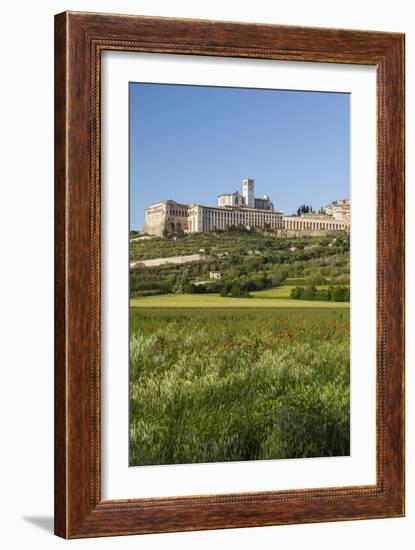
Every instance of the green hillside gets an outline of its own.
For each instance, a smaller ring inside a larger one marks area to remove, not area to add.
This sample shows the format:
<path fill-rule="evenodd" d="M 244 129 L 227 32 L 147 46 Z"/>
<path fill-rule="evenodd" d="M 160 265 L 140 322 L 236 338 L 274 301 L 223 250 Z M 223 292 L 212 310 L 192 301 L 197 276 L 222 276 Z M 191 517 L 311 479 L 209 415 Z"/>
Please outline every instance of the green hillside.
<path fill-rule="evenodd" d="M 283 297 L 291 300 L 291 289 L 297 286 L 330 288 L 349 285 L 350 251 L 349 235 L 341 233 L 335 236 L 283 238 L 273 233 L 263 233 L 253 230 L 234 229 L 229 231 L 190 234 L 174 237 L 134 238 L 130 239 L 130 282 L 131 298 L 136 299 L 172 294 L 207 294 L 217 295 L 215 299 L 226 298 L 268 298 Z M 152 260 L 162 262 L 164 257 L 174 263 L 150 266 L 137 263 Z M 200 259 L 186 263 L 179 263 L 188 259 L 183 257 L 197 254 Z M 256 295 L 261 291 L 267 291 L 265 295 Z M 215 272 L 218 278 L 214 278 L 211 272 Z"/>
<path fill-rule="evenodd" d="M 135 235 L 130 238 L 130 261 L 195 254 L 201 251 L 218 258 L 222 255 L 272 255 L 289 251 L 293 246 L 297 247 L 296 255 L 306 259 L 310 254 L 310 247 L 316 248 L 320 246 L 327 246 L 333 241 L 333 237 L 316 237 L 282 238 L 271 232 L 265 233 L 253 230 L 229 229 L 230 230 L 201 233 L 191 233 L 173 237 L 149 237 L 140 238 Z M 338 249 L 343 241 L 344 235 L 340 234 L 338 245 L 330 248 Z"/>

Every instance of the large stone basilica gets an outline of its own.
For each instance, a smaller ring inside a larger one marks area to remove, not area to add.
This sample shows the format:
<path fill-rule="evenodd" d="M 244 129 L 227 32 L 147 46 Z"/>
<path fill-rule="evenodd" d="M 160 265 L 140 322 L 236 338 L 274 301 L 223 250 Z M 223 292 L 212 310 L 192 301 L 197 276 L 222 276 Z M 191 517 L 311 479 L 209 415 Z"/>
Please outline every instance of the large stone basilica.
<path fill-rule="evenodd" d="M 304 234 L 322 234 L 330 232 L 349 230 L 350 224 L 350 199 L 333 202 L 318 213 L 310 213 L 299 216 L 284 216 L 283 212 L 275 209 L 273 204 L 268 196 L 255 197 L 254 187 L 255 183 L 253 179 L 242 179 L 242 194 L 237 191 L 233 193 L 225 193 L 218 196 L 218 206 L 207 206 L 196 204 L 179 204 L 173 200 L 169 200 L 152 204 L 146 209 L 143 231 L 151 235 L 161 235 L 166 232 L 173 233 L 182 231 L 186 233 L 222 230 L 230 226 L 239 226 L 274 229 L 289 235 Z"/>

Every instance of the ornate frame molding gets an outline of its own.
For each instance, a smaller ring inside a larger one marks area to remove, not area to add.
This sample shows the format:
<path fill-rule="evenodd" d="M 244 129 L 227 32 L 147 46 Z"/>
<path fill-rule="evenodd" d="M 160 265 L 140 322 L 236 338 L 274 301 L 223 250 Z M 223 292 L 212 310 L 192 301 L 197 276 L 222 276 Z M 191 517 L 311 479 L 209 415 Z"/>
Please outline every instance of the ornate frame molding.
<path fill-rule="evenodd" d="M 399 34 L 130 16 L 65 12 L 55 17 L 55 323 L 55 533 L 65 538 L 281 524 L 399 516 L 404 514 L 404 206 L 404 36 Z M 108 501 L 101 501 L 100 394 L 100 89 L 101 53 L 105 50 L 132 51 L 375 65 L 377 69 L 378 180 L 377 189 L 377 482 L 374 486 L 340 487 L 323 489 Z"/>

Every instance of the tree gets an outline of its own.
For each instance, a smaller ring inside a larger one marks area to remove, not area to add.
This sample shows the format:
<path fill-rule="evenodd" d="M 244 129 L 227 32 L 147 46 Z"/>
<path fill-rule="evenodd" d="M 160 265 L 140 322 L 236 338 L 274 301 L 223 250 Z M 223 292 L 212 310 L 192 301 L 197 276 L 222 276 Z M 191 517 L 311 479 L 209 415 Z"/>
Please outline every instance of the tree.
<path fill-rule="evenodd" d="M 346 287 L 338 286 L 333 286 L 330 290 L 331 296 L 331 300 L 337 302 L 343 302 L 350 301 L 350 289 Z"/>
<path fill-rule="evenodd" d="M 183 270 L 181 276 L 181 280 L 180 282 L 183 288 L 189 281 L 189 277 L 186 270 Z"/>
<path fill-rule="evenodd" d="M 225 281 L 227 282 L 223 282 L 221 288 L 220 293 L 222 297 L 224 297 L 228 296 L 230 292 L 232 287 L 232 283 L 229 281 Z"/>
<path fill-rule="evenodd" d="M 237 281 L 232 285 L 231 289 L 231 293 L 230 291 L 232 297 L 248 297 L 249 295 L 247 288 L 238 281 Z"/>
<path fill-rule="evenodd" d="M 323 285 L 327 283 L 326 279 L 321 275 L 318 273 L 315 274 L 309 277 L 309 281 L 311 285 Z"/>
<path fill-rule="evenodd" d="M 287 277 L 287 272 L 280 272 L 282 273 L 278 273 L 272 274 L 271 279 L 271 283 L 273 287 L 277 287 L 282 285 L 286 279 Z"/>
<path fill-rule="evenodd" d="M 315 299 L 316 292 L 316 288 L 314 286 L 310 285 L 306 287 L 305 288 L 302 295 L 302 299 L 308 300 L 312 300 Z"/>
<path fill-rule="evenodd" d="M 330 301 L 331 297 L 331 295 L 329 291 L 324 289 L 323 290 L 317 291 L 315 298 L 316 300 L 325 301 Z"/>
<path fill-rule="evenodd" d="M 297 209 L 297 216 L 304 214 L 312 213 L 313 211 L 313 210 L 312 206 L 303 204 Z"/>
<path fill-rule="evenodd" d="M 294 299 L 301 299 L 303 294 L 304 288 L 302 287 L 296 287 L 292 289 L 291 290 L 291 297 Z"/>

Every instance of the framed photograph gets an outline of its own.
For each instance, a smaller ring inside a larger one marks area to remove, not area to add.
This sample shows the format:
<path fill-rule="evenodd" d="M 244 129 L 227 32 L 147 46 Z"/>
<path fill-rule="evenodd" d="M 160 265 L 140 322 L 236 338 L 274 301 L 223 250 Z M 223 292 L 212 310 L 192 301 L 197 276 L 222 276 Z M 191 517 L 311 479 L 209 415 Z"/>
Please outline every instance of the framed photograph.
<path fill-rule="evenodd" d="M 118 15 L 64 12 L 55 19 L 55 534 L 71 538 L 404 516 L 404 40 L 403 34 Z"/>

